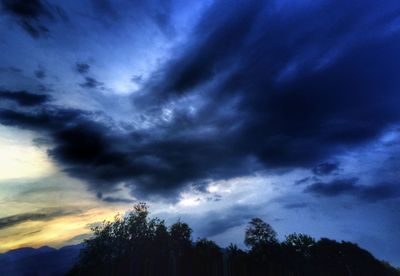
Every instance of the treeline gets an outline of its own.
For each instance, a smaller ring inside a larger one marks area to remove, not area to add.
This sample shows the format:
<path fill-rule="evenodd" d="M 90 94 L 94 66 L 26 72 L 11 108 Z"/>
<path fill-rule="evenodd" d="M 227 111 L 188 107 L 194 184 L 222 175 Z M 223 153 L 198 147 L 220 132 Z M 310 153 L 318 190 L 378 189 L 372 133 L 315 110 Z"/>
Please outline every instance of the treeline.
<path fill-rule="evenodd" d="M 113 222 L 105 222 L 100 226 L 94 227 L 94 237 L 85 241 L 85 246 L 82 250 L 78 262 L 69 273 L 69 275 L 169 275 L 173 276 L 200 275 L 204 276 L 221 275 L 233 276 L 248 275 L 312 275 L 337 276 L 400 275 L 399 271 L 388 264 L 377 260 L 367 251 L 352 243 L 346 242 L 339 242 L 324 238 L 317 241 L 308 235 L 300 234 L 290 234 L 283 242 L 279 242 L 276 233 L 270 225 L 257 218 L 252 219 L 249 223 L 245 233 L 245 243 L 249 249 L 245 251 L 232 244 L 226 249 L 221 248 L 211 240 L 201 239 L 193 242 L 191 235 L 192 231 L 188 224 L 178 221 L 169 227 L 165 225 L 164 221 L 156 218 L 150 219 L 147 204 L 142 203 L 135 205 L 130 213 L 123 217 L 117 216 Z"/>

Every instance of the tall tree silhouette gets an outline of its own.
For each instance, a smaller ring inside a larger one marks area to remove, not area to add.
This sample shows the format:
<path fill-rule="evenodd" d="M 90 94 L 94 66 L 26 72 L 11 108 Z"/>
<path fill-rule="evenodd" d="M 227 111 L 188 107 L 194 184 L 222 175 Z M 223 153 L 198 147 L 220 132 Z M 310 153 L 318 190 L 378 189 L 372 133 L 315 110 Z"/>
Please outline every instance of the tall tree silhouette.
<path fill-rule="evenodd" d="M 265 244 L 274 244 L 278 243 L 277 237 L 277 233 L 275 231 L 269 224 L 265 223 L 262 219 L 258 218 L 253 218 L 249 223 L 245 233 L 245 241 L 244 241 L 247 246 L 252 247 L 259 246 Z"/>

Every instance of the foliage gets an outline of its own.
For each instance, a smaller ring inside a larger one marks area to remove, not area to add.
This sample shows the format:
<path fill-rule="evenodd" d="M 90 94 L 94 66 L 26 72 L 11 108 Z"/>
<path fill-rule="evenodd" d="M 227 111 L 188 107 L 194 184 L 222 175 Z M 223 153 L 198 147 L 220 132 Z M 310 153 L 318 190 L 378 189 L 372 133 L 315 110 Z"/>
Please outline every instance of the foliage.
<path fill-rule="evenodd" d="M 283 243 L 283 245 L 289 248 L 294 250 L 301 255 L 305 257 L 310 257 L 312 248 L 314 247 L 316 243 L 315 239 L 310 236 L 304 234 L 300 234 L 294 233 L 288 235 Z"/>
<path fill-rule="evenodd" d="M 250 247 L 249 251 L 242 250 L 237 245 L 231 244 L 225 249 L 221 249 L 215 242 L 207 239 L 199 239 L 195 242 L 192 241 L 192 231 L 188 224 L 180 221 L 173 224 L 168 228 L 163 221 L 156 218 L 149 218 L 148 206 L 142 202 L 133 207 L 133 210 L 124 216 L 117 215 L 113 222 L 104 222 L 99 226 L 93 228 L 93 238 L 86 240 L 79 261 L 69 273 L 69 275 L 153 275 L 180 276 L 193 275 L 197 276 L 208 275 L 213 276 L 224 275 L 228 276 L 263 275 L 341 275 L 364 276 L 374 275 L 399 276 L 399 271 L 388 264 L 377 260 L 367 251 L 352 243 L 346 242 L 339 242 L 324 238 L 316 241 L 308 235 L 295 233 L 288 235 L 282 243 L 278 241 L 276 232 L 271 226 L 258 218 L 251 219 L 245 233 L 245 244 Z"/>
<path fill-rule="evenodd" d="M 275 244 L 278 242 L 277 238 L 277 234 L 273 228 L 268 224 L 263 221 L 259 218 L 253 218 L 249 223 L 248 227 L 246 228 L 245 237 L 245 241 L 244 241 L 247 246 L 253 247 L 261 245 Z"/>

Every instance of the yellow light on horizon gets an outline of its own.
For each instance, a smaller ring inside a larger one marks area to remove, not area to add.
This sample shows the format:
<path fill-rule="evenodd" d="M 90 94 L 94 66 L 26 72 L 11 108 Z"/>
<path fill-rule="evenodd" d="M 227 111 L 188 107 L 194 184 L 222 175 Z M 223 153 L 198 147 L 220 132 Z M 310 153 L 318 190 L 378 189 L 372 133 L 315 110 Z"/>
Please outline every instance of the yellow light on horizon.
<path fill-rule="evenodd" d="M 89 226 L 90 224 L 107 220 L 113 220 L 113 219 L 119 210 L 100 208 L 95 208 L 86 211 L 80 214 L 73 214 L 56 218 L 48 221 L 28 221 L 2 230 L 3 233 L 0 236 L 0 253 L 14 249 L 24 247 L 32 247 L 37 248 L 45 245 L 53 247 L 58 247 L 70 244 L 67 242 L 79 235 L 92 233 Z"/>

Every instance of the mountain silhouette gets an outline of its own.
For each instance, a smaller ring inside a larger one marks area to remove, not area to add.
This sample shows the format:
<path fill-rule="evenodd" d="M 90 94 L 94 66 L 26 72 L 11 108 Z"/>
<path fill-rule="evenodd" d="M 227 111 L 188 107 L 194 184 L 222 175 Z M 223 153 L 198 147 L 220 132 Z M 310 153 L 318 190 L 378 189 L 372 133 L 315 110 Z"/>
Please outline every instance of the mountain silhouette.
<path fill-rule="evenodd" d="M 44 246 L 36 249 L 28 247 L 21 248 L 9 251 L 0 255 L 0 275 L 15 276 L 29 276 L 38 275 L 42 276 L 59 275 L 64 275 L 74 264 L 78 260 L 79 253 L 83 246 L 81 243 L 77 245 L 73 245 L 67 246 L 57 249 L 48 246 Z"/>

